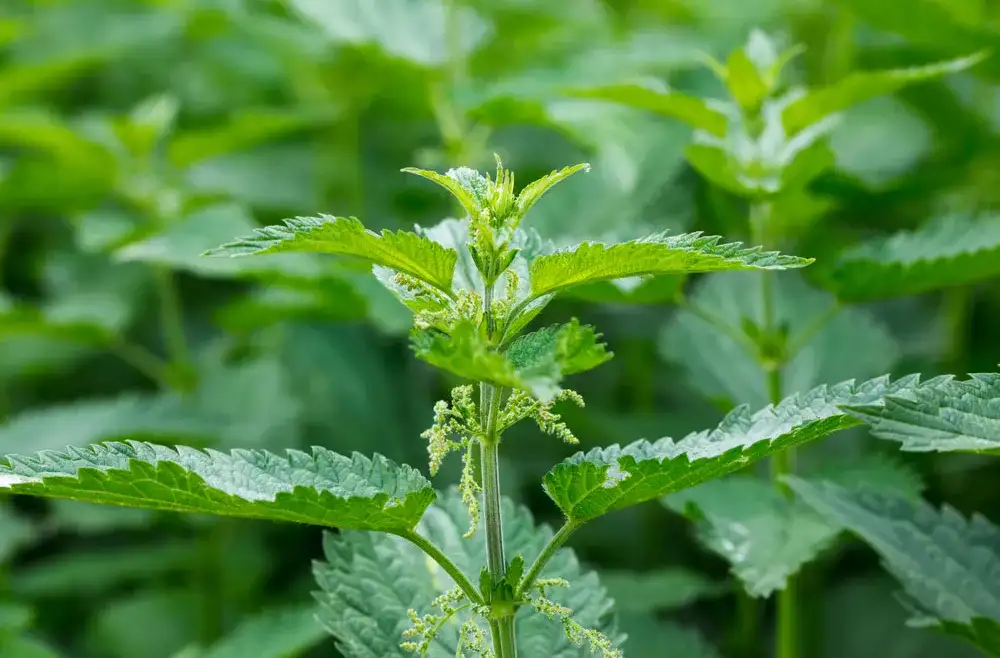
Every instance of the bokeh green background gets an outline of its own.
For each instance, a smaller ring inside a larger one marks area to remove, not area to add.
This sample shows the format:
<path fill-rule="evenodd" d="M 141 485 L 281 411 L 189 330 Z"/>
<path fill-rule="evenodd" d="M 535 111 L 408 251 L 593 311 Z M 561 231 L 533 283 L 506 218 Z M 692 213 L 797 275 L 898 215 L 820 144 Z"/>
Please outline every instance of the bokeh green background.
<path fill-rule="evenodd" d="M 747 240 L 746 203 L 707 184 L 683 159 L 690 129 L 654 114 L 561 94 L 566 87 L 656 77 L 690 93 L 719 97 L 725 90 L 703 63 L 704 52 L 721 59 L 759 27 L 782 44 L 807 46 L 787 71 L 789 82 L 816 86 L 859 69 L 913 65 L 1000 44 L 1000 13 L 985 0 L 468 0 L 5 0 L 0 6 L 0 453 L 24 453 L 126 437 L 227 449 L 327 446 L 341 452 L 376 452 L 423 467 L 432 404 L 456 383 L 413 359 L 407 345 L 408 313 L 356 264 L 319 257 L 271 261 L 201 259 L 202 250 L 296 214 L 355 215 L 376 229 L 432 224 L 456 212 L 442 192 L 399 168 L 493 167 L 493 152 L 500 154 L 522 182 L 568 164 L 588 160 L 594 169 L 558 186 L 533 209 L 526 222 L 557 243 L 639 236 L 654 230 L 701 230 Z M 271 636 L 299 635 L 303 656 L 336 656 L 333 644 L 310 621 L 310 561 L 321 555 L 318 529 L 0 499 L 0 608 L 9 618 L 32 612 L 26 633 L 48 647 L 33 656 L 160 658 L 209 656 L 189 647 L 211 644 L 257 613 L 285 609 Z M 838 163 L 811 186 L 817 200 L 785 243 L 766 246 L 822 260 L 865 238 L 926 224 L 950 212 L 990 213 L 1000 200 L 1000 58 L 974 69 L 865 103 L 844 113 L 830 140 Z M 766 404 L 766 386 L 754 361 L 671 303 L 611 303 L 577 299 L 551 304 L 541 321 L 574 316 L 599 326 L 617 357 L 610 364 L 574 380 L 589 405 L 566 413 L 585 448 L 710 428 L 737 403 Z M 1000 360 L 1000 289 L 995 282 L 843 309 L 816 337 L 786 378 L 786 395 L 819 384 L 883 374 L 993 371 Z M 695 630 L 702 638 L 660 628 L 636 633 L 632 656 L 762 656 L 770 653 L 769 602 L 748 610 L 722 560 L 698 546 L 691 523 L 664 505 L 653 503 L 606 517 L 577 534 L 571 545 L 595 569 L 668 569 L 701 594 L 688 605 L 668 605 L 659 618 Z M 869 549 L 845 538 L 804 571 L 801 615 L 809 658 L 932 658 L 974 655 L 952 641 L 902 626 L 906 615 Z M 996 466 L 978 456 L 898 456 L 925 479 L 928 499 L 990 514 L 999 503 Z M 540 474 L 573 450 L 527 428 L 511 433 L 502 448 L 504 489 L 547 522 L 559 521 L 539 485 Z M 738 326 L 756 292 L 755 273 L 686 280 L 684 290 Z M 823 313 L 831 302 L 806 274 L 779 275 L 779 304 L 793 325 Z M 861 452 L 896 452 L 859 432 L 839 435 L 803 452 L 799 462 L 830 467 Z M 232 655 L 281 657 L 257 643 Z M 449 463 L 437 481 L 455 481 L 457 463 Z"/>

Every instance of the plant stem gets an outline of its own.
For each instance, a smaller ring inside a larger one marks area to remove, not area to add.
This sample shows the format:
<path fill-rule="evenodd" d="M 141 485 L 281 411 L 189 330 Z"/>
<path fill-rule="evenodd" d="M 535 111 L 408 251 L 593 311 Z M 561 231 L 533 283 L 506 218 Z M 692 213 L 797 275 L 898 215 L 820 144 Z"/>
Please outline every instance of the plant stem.
<path fill-rule="evenodd" d="M 184 330 L 180 304 L 173 275 L 170 271 L 162 267 L 156 267 L 155 274 L 159 296 L 161 320 L 163 332 L 163 338 L 173 366 L 186 366 L 191 362 Z"/>
<path fill-rule="evenodd" d="M 478 590 L 467 577 L 437 546 L 414 530 L 409 530 L 401 532 L 396 532 L 397 535 L 411 542 L 423 551 L 444 569 L 444 570 L 462 590 L 470 600 L 477 604 L 482 604 L 483 600 Z"/>
<path fill-rule="evenodd" d="M 777 601 L 776 658 L 797 658 L 799 651 L 799 634 L 797 612 L 797 584 L 794 576 L 789 576 L 786 587 L 778 592 Z M 773 204 L 763 201 L 752 204 L 750 212 L 750 228 L 754 244 L 765 245 L 773 217 Z M 765 335 L 771 336 L 776 328 L 772 272 L 764 271 L 761 283 L 761 300 Z M 788 497 L 792 494 L 781 481 L 781 477 L 794 471 L 794 452 L 786 449 L 771 456 L 770 461 L 772 482 Z M 783 394 L 782 369 L 786 362 L 764 364 L 768 396 L 772 404 L 776 405 L 781 401 Z"/>
<path fill-rule="evenodd" d="M 555 535 L 550 539 L 529 569 L 518 588 L 517 597 L 522 597 L 529 590 L 540 575 L 544 567 L 556 552 L 581 525 L 577 522 L 567 520 Z"/>

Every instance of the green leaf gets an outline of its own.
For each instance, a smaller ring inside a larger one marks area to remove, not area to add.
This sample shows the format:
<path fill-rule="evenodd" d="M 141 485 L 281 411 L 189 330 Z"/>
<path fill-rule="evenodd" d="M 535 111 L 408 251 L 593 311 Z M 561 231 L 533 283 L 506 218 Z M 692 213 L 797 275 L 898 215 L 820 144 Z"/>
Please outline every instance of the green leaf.
<path fill-rule="evenodd" d="M 350 458 L 316 446 L 311 454 L 289 449 L 284 457 L 263 451 L 236 450 L 229 454 L 181 447 L 176 449 L 134 441 L 100 444 L 83 449 L 71 447 L 64 452 L 44 451 L 32 456 L 9 455 L 0 464 L 0 486 L 14 493 L 168 511 L 201 513 L 313 524 L 326 526 L 394 532 L 412 529 L 436 496 L 428 481 L 413 468 L 398 465 L 379 455 L 370 459 L 356 453 Z"/>
<path fill-rule="evenodd" d="M 1000 655 L 997 630 L 1000 619 L 1000 530 L 983 517 L 975 514 L 970 520 L 946 505 L 940 512 L 925 502 L 870 491 L 852 492 L 829 482 L 789 477 L 786 481 L 799 497 L 821 514 L 857 534 L 881 556 L 886 567 L 902 584 L 915 616 L 912 623 L 922 625 L 940 625 L 947 632 L 961 635 L 971 640 L 992 655 Z"/>
<path fill-rule="evenodd" d="M 932 379 L 920 384 L 918 376 L 910 375 L 891 382 L 886 375 L 860 384 L 850 381 L 831 386 L 824 385 L 807 392 L 789 397 L 776 406 L 769 406 L 751 414 L 746 406 L 735 408 L 715 430 L 692 433 L 678 442 L 666 437 L 653 443 L 643 440 L 624 446 L 614 445 L 575 455 L 557 465 L 544 476 L 543 484 L 547 493 L 572 522 L 585 522 L 612 511 L 680 491 L 739 469 L 768 455 L 824 437 L 836 431 L 857 425 L 861 422 L 838 408 L 839 404 L 877 404 L 888 395 L 919 387 L 932 388 L 942 383 L 943 379 Z"/>
<path fill-rule="evenodd" d="M 439 185 L 451 193 L 464 209 L 469 217 L 477 217 L 487 204 L 486 195 L 488 180 L 476 170 L 466 167 L 450 169 L 444 174 L 435 171 L 408 167 L 400 171 L 423 177 Z"/>
<path fill-rule="evenodd" d="M 834 542 L 842 527 L 828 521 L 800 502 L 791 500 L 771 482 L 752 476 L 735 476 L 708 482 L 664 498 L 664 503 L 696 521 L 699 541 L 730 562 L 733 572 L 751 596 L 764 597 L 786 586 L 787 580 Z M 914 473 L 888 460 L 869 457 L 858 463 L 827 469 L 833 478 L 853 488 L 862 487 L 899 492 L 913 498 L 919 497 L 923 485 Z"/>
<path fill-rule="evenodd" d="M 79 549 L 18 568 L 11 576 L 9 583 L 11 590 L 17 596 L 34 599 L 82 596 L 95 597 L 126 586 L 156 578 L 181 575 L 194 568 L 199 558 L 197 543 L 192 541 L 160 540 L 157 544 L 119 547 L 114 551 Z M 143 526 L 148 527 L 149 519 L 144 519 Z"/>
<path fill-rule="evenodd" d="M 690 126 L 721 138 L 726 135 L 728 119 L 725 113 L 713 107 L 705 100 L 668 89 L 660 90 L 644 85 L 629 83 L 622 83 L 568 90 L 569 95 L 579 98 L 610 101 L 623 104 L 638 109 L 648 110 L 680 121 Z"/>
<path fill-rule="evenodd" d="M 650 613 L 660 610 L 671 610 L 685 607 L 696 601 L 716 597 L 725 591 L 725 586 L 715 582 L 698 573 L 684 568 L 676 567 L 646 572 L 605 570 L 600 572 L 600 580 L 608 590 L 608 594 L 616 603 L 615 610 L 622 614 L 633 613 Z"/>
<path fill-rule="evenodd" d="M 420 615 L 431 612 L 430 602 L 455 586 L 448 575 L 414 546 L 396 537 L 367 533 L 346 532 L 324 536 L 325 562 L 314 563 L 314 574 L 321 591 L 315 594 L 321 605 L 320 620 L 337 640 L 338 649 L 348 658 L 405 658 L 412 655 L 399 648 L 404 630 L 410 626 L 406 611 L 413 607 Z M 611 611 L 612 605 L 594 572 L 584 571 L 571 550 L 561 548 L 545 568 L 543 577 L 564 578 L 572 584 L 569 589 L 552 589 L 547 592 L 553 601 L 574 610 L 574 619 L 584 626 L 600 629 L 616 641 L 621 641 Z M 467 511 L 454 488 L 428 509 L 417 530 L 443 550 L 465 574 L 478 573 L 486 547 L 482 531 L 469 540 L 463 538 L 468 522 Z M 570 644 L 561 626 L 525 608 L 517 616 L 519 655 L 559 658 L 585 658 L 591 654 Z M 510 556 L 521 555 L 530 563 L 553 534 L 547 526 L 536 526 L 528 510 L 503 499 L 505 545 Z M 459 625 L 467 618 L 465 610 L 457 615 L 458 622 L 447 623 L 429 649 L 428 658 L 454 658 Z"/>
<path fill-rule="evenodd" d="M 840 256 L 830 270 L 821 274 L 824 284 L 840 298 L 849 301 L 864 301 L 910 294 L 916 294 L 953 286 L 967 285 L 1000 276 L 1000 215 L 952 214 L 936 219 L 914 231 L 907 231 L 867 241 L 853 247 Z"/>
<path fill-rule="evenodd" d="M 889 70 L 856 72 L 826 87 L 810 90 L 786 106 L 782 114 L 782 120 L 787 134 L 793 135 L 830 115 L 875 97 L 892 93 L 906 86 L 965 70 L 987 58 L 987 52 L 980 52 L 968 56 L 917 67 Z"/>
<path fill-rule="evenodd" d="M 582 326 L 575 320 L 562 325 L 554 325 L 520 337 L 511 344 L 506 353 L 501 353 L 485 339 L 480 327 L 466 319 L 455 325 L 450 335 L 434 329 L 414 331 L 412 345 L 417 356 L 431 364 L 473 381 L 483 381 L 502 387 L 509 387 L 527 390 L 543 401 L 551 400 L 559 391 L 558 384 L 564 376 L 593 368 L 610 359 L 614 355 L 607 351 L 592 327 Z"/>
<path fill-rule="evenodd" d="M 322 107 L 308 110 L 300 109 L 243 108 L 228 117 L 224 124 L 196 130 L 188 130 L 174 135 L 167 148 L 167 156 L 174 166 L 184 168 L 203 160 L 252 147 L 266 141 L 277 139 L 313 126 L 329 123 L 337 119 L 339 113 L 335 107 Z"/>
<path fill-rule="evenodd" d="M 575 317 L 568 323 L 550 326 L 519 337 L 509 347 L 506 352 L 506 357 L 518 372 L 548 371 L 554 366 L 562 376 L 583 372 L 594 368 L 613 358 L 613 353 L 606 350 L 606 345 L 598 340 L 602 337 L 590 326 L 581 326 Z"/>
<path fill-rule="evenodd" d="M 16 514 L 5 505 L 0 510 L 0 564 L 2 564 L 14 553 L 30 543 L 36 537 L 37 531 L 33 525 Z"/>
<path fill-rule="evenodd" d="M 517 196 L 517 206 L 519 215 L 523 217 L 537 201 L 551 188 L 580 171 L 589 172 L 591 166 L 587 163 L 581 163 L 554 171 L 526 185 Z"/>
<path fill-rule="evenodd" d="M 456 252 L 412 232 L 383 230 L 380 234 L 369 231 L 356 218 L 342 218 L 323 215 L 317 217 L 300 217 L 284 220 L 284 224 L 257 229 L 253 235 L 229 243 L 208 252 L 208 256 L 238 256 L 284 252 L 309 252 L 326 253 L 357 257 L 412 276 L 450 293 L 457 256 Z"/>
<path fill-rule="evenodd" d="M 535 297 L 558 292 L 576 285 L 629 277 L 728 270 L 778 270 L 808 266 L 813 260 L 763 251 L 760 247 L 744 248 L 741 243 L 718 244 L 720 236 L 704 236 L 698 232 L 672 236 L 658 233 L 645 238 L 611 245 L 586 242 L 569 249 L 538 257 L 530 263 L 531 291 Z"/>
<path fill-rule="evenodd" d="M 763 304 L 763 278 L 753 273 L 727 273 L 704 278 L 662 330 L 659 345 L 661 353 L 667 360 L 681 365 L 696 389 L 727 408 L 742 403 L 761 407 L 770 401 L 764 365 L 783 363 L 780 369 L 784 395 L 797 391 L 804 391 L 823 383 L 843 381 L 848 378 L 869 378 L 889 371 L 898 357 L 899 349 L 888 329 L 871 314 L 863 309 L 839 307 L 831 294 L 812 288 L 802 277 L 790 272 L 771 277 L 772 324 L 779 331 L 763 332 L 767 324 Z"/>
<path fill-rule="evenodd" d="M 721 658 L 719 652 L 696 630 L 687 628 L 675 623 L 661 620 L 650 614 L 633 614 L 622 614 L 621 623 L 622 630 L 628 635 L 623 647 L 626 656 L 644 657 L 661 655 L 671 658 Z"/>
<path fill-rule="evenodd" d="M 113 253 L 119 261 L 135 261 L 164 266 L 206 277 L 223 277 L 257 276 L 274 281 L 289 280 L 293 281 L 314 280 L 331 271 L 324 266 L 322 257 L 311 254 L 291 253 L 270 253 L 263 257 L 249 259 L 237 258 L 202 258 L 201 254 L 234 235 L 250 233 L 255 230 L 255 223 L 244 207 L 234 203 L 223 203 L 202 208 L 169 225 L 161 231 L 124 244 Z"/>
<path fill-rule="evenodd" d="M 197 654 L 197 658 L 246 658 L 250 656 L 257 658 L 293 658 L 319 644 L 327 635 L 317 620 L 317 609 L 313 606 L 290 606 L 271 609 L 247 619 L 226 636 L 207 649 Z"/>
<path fill-rule="evenodd" d="M 457 37 L 453 42 L 447 27 L 449 6 L 441 0 L 293 0 L 290 5 L 307 19 L 316 23 L 333 42 L 356 45 L 376 45 L 388 55 L 401 58 L 421 66 L 436 67 L 445 65 L 451 57 L 467 54 L 479 45 L 489 33 L 489 27 L 477 14 L 467 7 L 460 7 L 453 19 Z"/>
<path fill-rule="evenodd" d="M 883 405 L 846 404 L 843 408 L 870 426 L 871 433 L 877 437 L 900 442 L 902 450 L 921 452 L 950 452 L 955 451 L 1000 454 L 1000 374 L 972 374 L 968 380 L 953 380 L 931 389 L 917 389 L 886 397 Z"/>

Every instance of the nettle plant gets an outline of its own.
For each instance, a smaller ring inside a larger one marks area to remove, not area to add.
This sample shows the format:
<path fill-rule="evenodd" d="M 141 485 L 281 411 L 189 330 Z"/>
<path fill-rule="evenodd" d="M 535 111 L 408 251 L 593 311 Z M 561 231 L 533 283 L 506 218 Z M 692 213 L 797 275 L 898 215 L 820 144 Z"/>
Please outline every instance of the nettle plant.
<path fill-rule="evenodd" d="M 493 178 L 463 167 L 444 173 L 408 169 L 443 186 L 456 197 L 468 217 L 409 232 L 370 232 L 357 219 L 326 216 L 290 219 L 214 250 L 211 255 L 234 256 L 280 252 L 321 252 L 370 260 L 375 276 L 413 312 L 412 347 L 418 358 L 469 381 L 434 406 L 432 426 L 425 432 L 432 476 L 451 452 L 462 454 L 460 483 L 440 492 L 416 469 L 380 456 L 341 455 L 324 448 L 275 454 L 258 450 L 214 451 L 125 441 L 0 460 L 0 486 L 14 493 L 165 510 L 313 524 L 340 529 L 324 537 L 325 561 L 315 565 L 320 617 L 344 654 L 351 657 L 424 656 L 621 656 L 622 633 L 617 630 L 612 603 L 593 572 L 586 571 L 564 545 L 579 527 L 609 512 L 673 494 L 737 470 L 763 458 L 863 422 L 886 423 L 913 398 L 932 408 L 961 384 L 975 390 L 986 379 L 959 382 L 944 377 L 921 383 L 916 377 L 826 388 L 751 412 L 744 405 L 731 412 L 718 427 L 675 440 L 640 441 L 581 452 L 556 465 L 543 477 L 543 489 L 565 516 L 557 532 L 535 524 L 528 512 L 501 497 L 498 452 L 505 431 L 522 420 L 533 420 L 544 433 L 572 445 L 578 441 L 556 411 L 557 403 L 584 403 L 578 394 L 561 386 L 564 377 L 594 368 L 612 357 L 594 329 L 575 320 L 527 332 L 528 325 L 554 296 L 575 286 L 617 279 L 728 270 L 779 270 L 807 266 L 811 261 L 696 234 L 659 235 L 617 244 L 584 243 L 559 250 L 522 223 L 530 208 L 550 187 L 587 166 L 569 167 L 531 183 L 515 195 L 514 176 L 499 163 Z"/>
<path fill-rule="evenodd" d="M 877 377 L 862 383 L 823 378 L 831 372 L 876 366 L 878 374 L 892 366 L 892 342 L 869 314 L 848 304 L 943 290 L 947 296 L 962 287 L 1000 275 L 995 212 L 947 212 L 915 230 L 856 244 L 812 270 L 820 291 L 806 282 L 765 273 L 752 282 L 710 279 L 686 300 L 666 330 L 665 355 L 684 364 L 704 391 L 756 390 L 775 407 L 752 418 L 798 423 L 811 416 L 842 428 L 862 422 L 869 424 L 875 437 L 898 441 L 906 451 L 996 453 L 1000 440 L 1000 376 L 980 373 L 969 380 Z M 1000 531 L 979 515 L 968 521 L 949 507 L 939 513 L 921 499 L 921 478 L 897 462 L 872 453 L 796 474 L 793 448 L 773 455 L 769 479 L 743 474 L 663 497 L 663 503 L 696 521 L 699 541 L 728 561 L 748 597 L 777 596 L 775 656 L 793 658 L 803 650 L 797 572 L 827 550 L 842 530 L 852 530 L 875 548 L 904 586 L 915 625 L 937 627 L 969 640 L 991 655 L 1000 655 Z M 705 58 L 729 95 L 726 99 L 700 98 L 652 84 L 629 82 L 570 90 L 572 95 L 620 103 L 656 112 L 694 127 L 694 137 L 685 152 L 688 162 L 714 186 L 712 192 L 738 199 L 747 208 L 746 223 L 753 243 L 787 248 L 833 205 L 810 185 L 837 162 L 829 140 L 843 110 L 910 85 L 962 71 L 985 59 L 984 53 L 912 68 L 854 72 L 823 87 L 809 89 L 787 84 L 787 67 L 803 49 L 796 47 L 783 51 L 765 33 L 753 31 L 746 45 L 720 62 Z M 748 656 L 756 651 L 754 602 L 743 600 L 752 622 L 735 651 Z M 689 356 L 712 348 L 718 356 L 718 365 L 701 363 Z M 770 435 L 775 429 L 749 421 L 749 426 Z"/>

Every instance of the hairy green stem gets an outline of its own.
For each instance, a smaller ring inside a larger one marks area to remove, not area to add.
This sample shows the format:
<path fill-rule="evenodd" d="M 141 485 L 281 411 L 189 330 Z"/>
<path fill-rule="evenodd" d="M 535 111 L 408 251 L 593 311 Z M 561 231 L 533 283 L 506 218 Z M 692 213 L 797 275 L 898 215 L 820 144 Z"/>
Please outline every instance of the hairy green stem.
<path fill-rule="evenodd" d="M 393 533 L 414 544 L 438 564 L 452 579 L 471 601 L 481 605 L 484 601 L 477 588 L 461 570 L 432 542 L 414 530 L 407 530 Z"/>
<path fill-rule="evenodd" d="M 559 549 L 582 524 L 568 519 L 559 530 L 544 547 L 527 572 L 517 590 L 517 598 L 523 597 L 532 587 L 546 565 Z"/>

